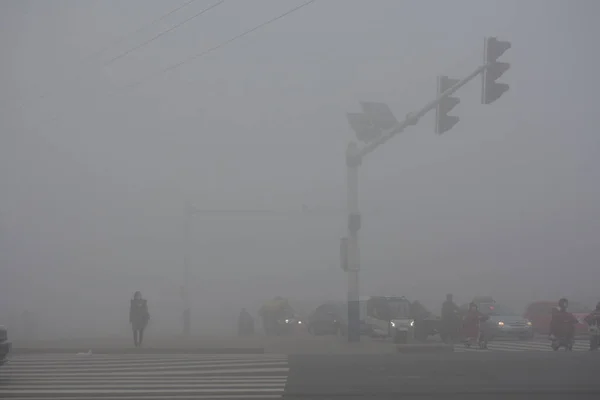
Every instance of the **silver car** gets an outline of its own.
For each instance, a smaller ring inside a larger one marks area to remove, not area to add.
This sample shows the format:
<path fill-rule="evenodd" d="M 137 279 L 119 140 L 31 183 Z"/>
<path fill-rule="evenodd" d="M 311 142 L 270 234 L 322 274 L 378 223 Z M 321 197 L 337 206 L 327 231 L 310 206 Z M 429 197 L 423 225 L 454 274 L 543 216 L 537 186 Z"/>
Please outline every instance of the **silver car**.
<path fill-rule="evenodd" d="M 531 322 L 507 307 L 497 303 L 479 303 L 479 311 L 489 316 L 489 318 L 483 325 L 483 332 L 488 340 L 497 337 L 528 339 L 533 338 L 533 328 Z"/>

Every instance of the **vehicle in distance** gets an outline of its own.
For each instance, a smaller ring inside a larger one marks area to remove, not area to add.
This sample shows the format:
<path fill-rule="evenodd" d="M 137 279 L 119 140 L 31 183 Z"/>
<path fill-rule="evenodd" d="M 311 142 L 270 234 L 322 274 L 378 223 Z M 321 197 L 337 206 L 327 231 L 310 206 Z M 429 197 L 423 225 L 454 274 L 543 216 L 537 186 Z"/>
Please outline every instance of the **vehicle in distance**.
<path fill-rule="evenodd" d="M 526 309 L 523 317 L 532 322 L 534 332 L 541 334 L 548 334 L 553 310 L 558 307 L 558 301 L 537 301 L 531 303 Z M 579 322 L 575 327 L 577 336 L 584 336 L 588 335 L 588 327 L 584 320 L 584 319 L 592 310 L 576 302 L 569 302 L 568 310 L 577 318 Z"/>
<path fill-rule="evenodd" d="M 343 303 L 329 302 L 321 305 L 312 312 L 308 318 L 307 327 L 308 332 L 315 335 L 331 335 L 346 334 L 343 330 L 347 328 L 346 320 L 347 308 Z"/>
<path fill-rule="evenodd" d="M 483 323 L 483 332 L 488 341 L 496 337 L 527 339 L 533 338 L 533 329 L 532 322 L 512 310 L 504 305 L 495 302 L 491 303 L 479 303 L 479 311 L 490 318 Z"/>
<path fill-rule="evenodd" d="M 315 335 L 338 334 L 342 336 L 347 336 L 348 326 L 348 313 L 347 302 L 328 302 L 321 305 L 315 309 L 308 319 L 308 332 Z M 373 327 L 365 322 L 365 314 L 361 312 L 360 317 L 360 335 L 368 336 L 372 337 L 375 336 Z"/>
<path fill-rule="evenodd" d="M 361 320 L 363 315 L 365 315 L 364 320 L 368 326 L 373 327 L 373 335 L 383 337 L 391 337 L 394 343 L 406 343 L 412 338 L 414 338 L 414 329 L 415 321 L 411 317 L 411 303 L 404 297 L 365 296 L 360 298 L 360 304 Z"/>
<path fill-rule="evenodd" d="M 8 360 L 9 355 L 11 350 L 11 343 L 8 339 L 8 335 L 6 327 L 0 326 L 0 365 L 1 365 L 5 364 Z"/>

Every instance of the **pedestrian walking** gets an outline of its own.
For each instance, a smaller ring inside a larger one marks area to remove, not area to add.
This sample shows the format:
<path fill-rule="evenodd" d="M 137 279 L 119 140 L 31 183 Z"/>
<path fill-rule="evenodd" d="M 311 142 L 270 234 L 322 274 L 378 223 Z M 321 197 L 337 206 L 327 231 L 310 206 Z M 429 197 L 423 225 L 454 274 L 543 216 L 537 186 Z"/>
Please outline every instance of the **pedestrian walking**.
<path fill-rule="evenodd" d="M 132 326 L 135 347 L 140 347 L 142 344 L 144 331 L 148 323 L 150 315 L 148 311 L 147 300 L 143 299 L 140 291 L 136 291 L 133 298 L 130 303 L 130 322 Z"/>

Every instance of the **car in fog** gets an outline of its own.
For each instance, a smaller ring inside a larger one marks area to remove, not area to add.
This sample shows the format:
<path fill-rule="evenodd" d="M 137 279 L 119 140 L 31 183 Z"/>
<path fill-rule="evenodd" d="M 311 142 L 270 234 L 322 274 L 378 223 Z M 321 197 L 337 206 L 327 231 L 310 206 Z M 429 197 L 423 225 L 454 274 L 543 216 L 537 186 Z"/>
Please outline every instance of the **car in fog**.
<path fill-rule="evenodd" d="M 534 334 L 532 322 L 517 313 L 508 307 L 494 302 L 482 302 L 478 304 L 480 312 L 488 316 L 488 320 L 484 322 L 482 326 L 484 335 L 490 340 L 499 337 L 509 338 L 528 339 L 532 339 Z"/>
<path fill-rule="evenodd" d="M 347 327 L 346 320 L 348 315 L 344 315 L 347 309 L 346 305 L 342 303 L 329 302 L 321 305 L 314 310 L 310 315 L 307 322 L 307 328 L 309 333 L 316 335 L 333 335 L 344 334 L 346 333 L 341 331 Z"/>
<path fill-rule="evenodd" d="M 8 339 L 8 335 L 6 327 L 0 326 L 0 365 L 1 365 L 5 364 L 8 360 L 9 355 L 11 350 L 11 343 Z"/>
<path fill-rule="evenodd" d="M 309 317 L 307 323 L 308 332 L 315 335 L 338 334 L 341 336 L 346 336 L 348 331 L 348 311 L 347 302 L 343 301 L 337 302 L 328 302 L 317 307 Z M 365 315 L 361 310 L 360 317 L 360 335 L 372 337 L 376 336 L 374 327 L 365 321 Z"/>
<path fill-rule="evenodd" d="M 276 335 L 281 336 L 294 334 L 303 328 L 305 321 L 298 313 L 292 312 L 291 313 L 285 314 L 277 320 L 276 327 Z"/>
<path fill-rule="evenodd" d="M 526 318 L 532 322 L 534 332 L 541 334 L 548 334 L 553 310 L 558 307 L 558 301 L 537 301 L 531 303 L 526 309 L 524 316 Z M 576 302 L 570 302 L 569 304 L 568 311 L 572 313 L 577 318 L 579 322 L 576 326 L 576 335 L 588 335 L 588 327 L 584 320 L 584 319 L 592 310 Z"/>

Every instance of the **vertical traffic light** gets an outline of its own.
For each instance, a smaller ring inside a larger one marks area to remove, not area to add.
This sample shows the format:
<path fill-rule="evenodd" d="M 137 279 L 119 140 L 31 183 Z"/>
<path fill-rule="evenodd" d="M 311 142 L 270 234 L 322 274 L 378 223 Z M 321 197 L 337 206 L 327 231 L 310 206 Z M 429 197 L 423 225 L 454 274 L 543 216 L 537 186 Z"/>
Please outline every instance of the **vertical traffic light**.
<path fill-rule="evenodd" d="M 435 123 L 435 133 L 442 134 L 451 129 L 458 123 L 460 117 L 446 115 L 455 107 L 459 104 L 460 99 L 448 96 L 440 100 L 436 108 Z M 439 76 L 437 82 L 437 94 L 438 98 L 447 90 L 459 82 L 459 79 L 452 79 L 445 76 Z"/>
<path fill-rule="evenodd" d="M 504 83 L 499 83 L 495 82 L 510 68 L 510 63 L 498 62 L 498 58 L 511 47 L 510 42 L 498 40 L 494 37 L 485 38 L 484 51 L 484 63 L 488 66 L 482 73 L 483 80 L 482 89 L 482 104 L 490 104 L 502 96 L 502 94 L 509 90 L 509 85 Z"/>

